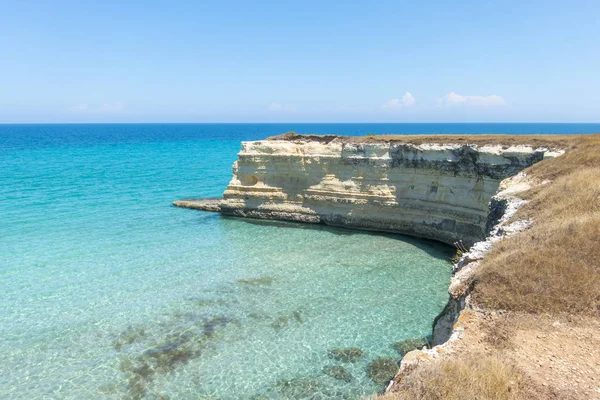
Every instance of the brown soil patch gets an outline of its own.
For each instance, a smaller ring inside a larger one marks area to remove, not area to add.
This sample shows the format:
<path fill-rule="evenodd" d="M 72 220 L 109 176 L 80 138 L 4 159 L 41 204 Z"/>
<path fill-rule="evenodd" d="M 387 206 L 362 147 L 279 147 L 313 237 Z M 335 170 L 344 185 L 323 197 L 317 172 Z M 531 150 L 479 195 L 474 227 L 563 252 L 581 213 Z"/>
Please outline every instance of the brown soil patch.
<path fill-rule="evenodd" d="M 551 388 L 563 398 L 586 399 L 600 399 L 600 337 L 599 333 L 600 325 L 599 319 L 584 318 L 578 319 L 568 318 L 559 319 L 547 316 L 532 318 L 528 316 L 523 323 L 523 327 L 517 331 L 512 340 L 515 346 L 513 360 L 524 371 L 528 371 L 531 378 L 538 387 Z"/>
<path fill-rule="evenodd" d="M 469 312 L 470 318 L 464 322 L 465 336 L 453 346 L 453 352 L 440 359 L 421 364 L 414 370 L 396 381 L 392 392 L 379 398 L 387 400 L 480 399 L 496 399 L 579 400 L 600 399 L 600 336 L 596 334 L 600 328 L 600 323 L 597 319 L 568 317 L 536 316 L 520 313 L 504 314 L 474 310 Z M 503 339 L 500 348 L 489 342 L 490 330 L 506 328 L 508 339 Z"/>

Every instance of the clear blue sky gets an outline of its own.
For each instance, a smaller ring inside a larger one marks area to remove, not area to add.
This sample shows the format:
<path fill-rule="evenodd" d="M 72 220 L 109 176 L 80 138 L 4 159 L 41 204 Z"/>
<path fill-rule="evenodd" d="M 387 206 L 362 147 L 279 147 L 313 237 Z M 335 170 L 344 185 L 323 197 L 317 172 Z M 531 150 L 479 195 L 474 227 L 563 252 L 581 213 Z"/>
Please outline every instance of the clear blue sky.
<path fill-rule="evenodd" d="M 0 122 L 355 122 L 535 121 L 600 122 L 600 0 L 413 1 L 169 1 L 0 1 Z"/>

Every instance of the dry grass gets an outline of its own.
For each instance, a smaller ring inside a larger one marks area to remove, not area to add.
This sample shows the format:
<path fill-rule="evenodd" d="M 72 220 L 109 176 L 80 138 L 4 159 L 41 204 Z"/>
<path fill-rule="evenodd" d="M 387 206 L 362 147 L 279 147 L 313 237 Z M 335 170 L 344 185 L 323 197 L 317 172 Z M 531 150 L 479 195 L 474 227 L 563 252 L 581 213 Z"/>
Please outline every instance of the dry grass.
<path fill-rule="evenodd" d="M 488 310 L 499 309 L 516 311 L 522 320 L 517 323 L 513 320 L 491 323 L 482 344 L 498 353 L 504 352 L 522 361 L 523 354 L 512 354 L 512 337 L 518 326 L 526 329 L 528 322 L 537 326 L 537 332 L 543 332 L 544 328 L 537 325 L 536 315 L 544 315 L 554 321 L 560 315 L 599 318 L 600 314 L 600 135 L 564 137 L 540 137 L 542 142 L 532 141 L 525 137 L 513 137 L 508 140 L 500 136 L 494 136 L 503 144 L 523 143 L 563 147 L 569 150 L 563 156 L 538 163 L 526 171 L 530 179 L 538 185 L 522 196 L 531 201 L 519 211 L 515 218 L 532 218 L 534 222 L 530 229 L 514 237 L 501 241 L 483 261 L 477 273 L 472 295 L 474 300 Z M 384 394 L 383 399 L 391 400 L 410 399 L 432 400 L 475 399 L 547 399 L 590 398 L 586 395 L 570 390 L 560 392 L 549 386 L 543 387 L 537 385 L 512 363 L 504 359 L 479 353 L 472 349 L 467 353 L 420 365 L 394 386 L 397 393 Z M 536 373 L 538 365 L 525 362 L 524 366 L 532 374 Z M 484 136 L 477 140 L 468 139 L 468 143 L 491 144 Z"/>
<path fill-rule="evenodd" d="M 509 361 L 500 357 L 481 354 L 472 354 L 464 356 L 432 362 L 423 365 L 397 383 L 393 392 L 379 398 L 383 400 L 456 400 L 472 399 L 505 400 L 531 398 L 529 394 L 525 392 L 523 374 Z"/>
<path fill-rule="evenodd" d="M 488 308 L 539 313 L 564 313 L 594 316 L 600 315 L 600 137 L 594 136 L 561 157 L 543 162 L 530 168 L 529 174 L 538 181 L 553 180 L 535 188 L 524 195 L 531 201 L 517 214 L 517 218 L 523 217 L 535 219 L 532 228 L 515 237 L 504 240 L 485 258 L 477 275 L 473 293 L 474 300 Z"/>
<path fill-rule="evenodd" d="M 516 145 L 529 145 L 535 147 L 544 146 L 552 148 L 558 148 L 565 149 L 570 148 L 575 141 L 584 138 L 580 135 L 575 136 L 571 135 L 502 135 L 498 134 L 490 135 L 441 135 L 386 135 L 351 137 L 345 137 L 343 141 L 352 142 L 392 142 L 417 144 L 427 144 L 431 143 L 450 144 L 489 145 L 501 145 L 505 147 Z"/>
<path fill-rule="evenodd" d="M 267 138 L 267 140 L 285 140 L 299 142 L 314 141 L 318 141 L 327 143 L 333 141 L 341 141 L 347 143 L 386 143 L 391 142 L 416 144 L 414 145 L 435 143 L 442 144 L 498 145 L 506 147 L 514 145 L 529 145 L 535 147 L 545 146 L 554 149 L 569 149 L 577 145 L 585 143 L 592 137 L 599 137 L 600 135 L 504 135 L 500 134 L 486 135 L 380 135 L 354 136 L 320 135 L 299 135 L 292 132 L 289 132 L 284 134 Z"/>
<path fill-rule="evenodd" d="M 593 135 L 580 135 L 568 137 L 560 136 L 562 138 L 556 142 L 565 145 L 565 149 L 571 149 L 558 158 L 541 162 L 529 168 L 528 172 L 532 176 L 542 180 L 552 180 L 558 177 L 567 175 L 583 168 L 596 167 L 600 167 L 600 133 Z M 544 135 L 544 139 L 550 139 L 552 138 Z"/>

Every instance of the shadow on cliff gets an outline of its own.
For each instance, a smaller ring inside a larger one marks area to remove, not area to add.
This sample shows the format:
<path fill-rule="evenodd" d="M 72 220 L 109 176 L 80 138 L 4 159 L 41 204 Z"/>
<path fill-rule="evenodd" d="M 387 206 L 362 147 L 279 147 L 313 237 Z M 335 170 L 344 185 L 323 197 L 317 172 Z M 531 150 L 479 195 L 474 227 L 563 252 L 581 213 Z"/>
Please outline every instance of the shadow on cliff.
<path fill-rule="evenodd" d="M 269 226 L 287 229 L 299 229 L 325 231 L 333 234 L 342 236 L 359 235 L 367 235 L 385 237 L 411 244 L 416 247 L 425 252 L 430 256 L 439 259 L 449 260 L 455 254 L 456 250 L 451 246 L 434 240 L 422 238 L 417 238 L 400 234 L 362 230 L 353 229 L 331 226 L 323 224 L 311 224 L 300 222 L 272 220 L 255 219 L 221 215 L 221 218 L 228 220 L 255 225 L 264 226 Z"/>

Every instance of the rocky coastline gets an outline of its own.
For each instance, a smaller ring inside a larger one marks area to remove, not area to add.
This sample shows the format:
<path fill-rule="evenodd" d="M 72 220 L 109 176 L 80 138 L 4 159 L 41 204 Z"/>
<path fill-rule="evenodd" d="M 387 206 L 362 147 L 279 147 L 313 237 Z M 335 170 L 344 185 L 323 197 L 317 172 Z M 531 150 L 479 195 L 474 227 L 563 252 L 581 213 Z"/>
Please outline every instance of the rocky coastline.
<path fill-rule="evenodd" d="M 455 343 L 461 339 L 465 330 L 465 322 L 473 313 L 486 313 L 472 304 L 470 296 L 474 274 L 482 260 L 495 244 L 504 239 L 525 230 L 530 224 L 529 220 L 511 220 L 517 211 L 526 201 L 518 197 L 518 194 L 530 188 L 526 174 L 520 173 L 501 182 L 498 193 L 492 197 L 490 204 L 489 223 L 491 228 L 485 240 L 476 243 L 453 264 L 453 276 L 448 290 L 450 297 L 446 307 L 435 320 L 432 327 L 432 342 L 429 347 L 414 350 L 406 354 L 401 361 L 400 368 L 394 379 L 389 382 L 385 392 L 393 392 L 396 385 L 421 362 L 426 362 L 453 352 Z"/>
<path fill-rule="evenodd" d="M 511 220 L 519 208 L 527 202 L 518 195 L 531 187 L 523 170 L 539 161 L 561 155 L 563 150 L 541 146 L 492 144 L 486 145 L 455 144 L 447 141 L 415 144 L 398 141 L 355 142 L 352 138 L 287 135 L 256 142 L 244 142 L 233 170 L 233 178 L 224 193 L 223 199 L 191 199 L 175 202 L 176 206 L 216 212 L 241 217 L 285 220 L 405 234 L 437 240 L 449 244 L 460 241 L 468 249 L 454 265 L 454 272 L 449 289 L 450 300 L 432 325 L 432 344 L 404 354 L 398 372 L 385 391 L 393 394 L 395 388 L 418 364 L 451 354 L 463 335 L 466 322 L 472 314 L 485 313 L 472 304 L 470 294 L 473 276 L 485 254 L 498 242 L 527 228 L 531 220 Z"/>
<path fill-rule="evenodd" d="M 463 241 L 466 247 L 483 240 L 491 228 L 488 218 L 488 204 L 497 191 L 501 181 L 545 158 L 552 157 L 556 154 L 548 148 L 519 145 L 508 146 L 431 143 L 415 144 L 395 141 L 363 143 L 336 136 L 319 137 L 298 135 L 284 136 L 244 143 L 233 168 L 233 176 L 221 200 L 207 199 L 179 201 L 174 205 L 211 211 L 218 211 L 225 215 L 251 218 L 284 220 L 404 234 L 436 240 L 452 245 L 455 241 Z"/>
<path fill-rule="evenodd" d="M 524 173 L 519 173 L 502 181 L 499 186 L 499 191 L 490 200 L 490 210 L 487 224 L 490 228 L 485 239 L 476 243 L 453 264 L 453 276 L 448 290 L 449 298 L 447 305 L 434 321 L 432 325 L 432 343 L 421 343 L 421 347 L 404 353 L 398 372 L 386 387 L 386 392 L 393 392 L 395 384 L 402 380 L 405 374 L 409 372 L 421 362 L 432 360 L 438 357 L 452 352 L 455 342 L 461 339 L 464 332 L 464 325 L 460 315 L 465 309 L 472 313 L 479 312 L 470 302 L 470 292 L 473 275 L 485 255 L 496 242 L 520 232 L 528 227 L 531 221 L 527 220 L 510 221 L 519 207 L 526 203 L 517 194 L 530 188 Z M 174 201 L 174 206 L 212 212 L 221 212 L 220 205 L 223 199 L 207 198 Z"/>

